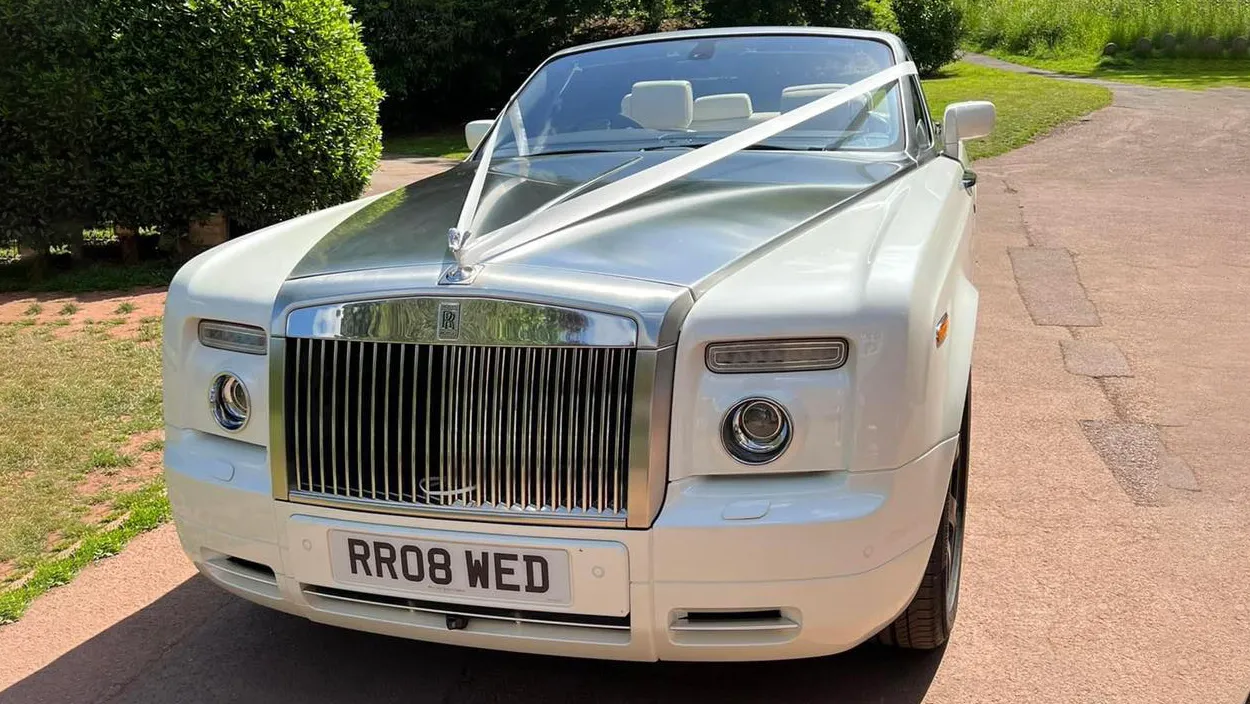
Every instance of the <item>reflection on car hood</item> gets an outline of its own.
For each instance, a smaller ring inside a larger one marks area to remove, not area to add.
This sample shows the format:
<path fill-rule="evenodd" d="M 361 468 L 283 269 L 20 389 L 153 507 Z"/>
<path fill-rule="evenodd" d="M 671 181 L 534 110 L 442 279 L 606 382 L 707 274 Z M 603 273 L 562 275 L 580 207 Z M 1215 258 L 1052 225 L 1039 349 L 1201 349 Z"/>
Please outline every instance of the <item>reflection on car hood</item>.
<path fill-rule="evenodd" d="M 776 238 L 799 227 L 903 169 L 907 161 L 865 160 L 827 153 L 744 151 L 733 155 L 634 200 L 558 232 L 511 249 L 486 262 L 508 263 L 693 286 Z M 290 273 L 291 278 L 383 268 L 452 262 L 446 233 L 456 222 L 476 165 L 468 162 L 446 172 L 389 193 L 352 215 L 318 242 Z M 507 159 L 494 165 L 485 186 L 473 231 L 485 234 L 525 216 L 577 188 L 593 189 L 671 158 L 681 151 L 600 153 Z"/>

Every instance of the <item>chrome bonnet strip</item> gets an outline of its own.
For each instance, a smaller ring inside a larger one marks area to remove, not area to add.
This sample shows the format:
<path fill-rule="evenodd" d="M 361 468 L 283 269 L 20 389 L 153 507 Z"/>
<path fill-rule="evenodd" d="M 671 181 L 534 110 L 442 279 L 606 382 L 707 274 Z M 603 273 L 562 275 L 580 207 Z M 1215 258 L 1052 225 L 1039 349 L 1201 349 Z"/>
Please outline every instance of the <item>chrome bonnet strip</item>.
<path fill-rule="evenodd" d="M 507 346 L 558 346 L 635 347 L 638 341 L 638 326 L 634 320 L 618 315 L 529 303 L 482 298 L 409 297 L 328 304 L 293 310 L 287 318 L 284 334 L 289 337 L 335 340 L 340 339 L 381 342 Z M 447 305 L 454 300 L 455 312 Z"/>
<path fill-rule="evenodd" d="M 270 328 L 274 335 L 288 335 L 288 317 L 297 310 L 370 301 L 423 298 L 464 303 L 471 300 L 496 301 L 508 304 L 520 303 L 614 316 L 634 320 L 637 330 L 636 341 L 629 344 L 640 349 L 674 345 L 682 321 L 692 306 L 694 298 L 687 287 L 648 281 L 497 262 L 480 276 L 473 287 L 456 291 L 453 298 L 445 287 L 438 287 L 435 280 L 440 270 L 437 266 L 404 266 L 329 274 L 286 281 L 280 289 L 272 311 Z M 299 329 L 290 329 L 293 337 Z"/>

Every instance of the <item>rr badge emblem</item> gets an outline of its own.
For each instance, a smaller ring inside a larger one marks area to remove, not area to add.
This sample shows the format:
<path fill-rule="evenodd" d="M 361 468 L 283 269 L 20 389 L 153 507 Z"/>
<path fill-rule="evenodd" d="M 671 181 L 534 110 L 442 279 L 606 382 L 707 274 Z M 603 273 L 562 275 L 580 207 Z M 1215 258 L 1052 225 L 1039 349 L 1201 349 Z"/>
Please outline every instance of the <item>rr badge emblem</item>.
<path fill-rule="evenodd" d="M 459 302 L 452 302 L 442 301 L 438 304 L 436 326 L 436 339 L 441 340 L 451 341 L 458 340 L 460 335 L 460 317 L 461 311 Z"/>

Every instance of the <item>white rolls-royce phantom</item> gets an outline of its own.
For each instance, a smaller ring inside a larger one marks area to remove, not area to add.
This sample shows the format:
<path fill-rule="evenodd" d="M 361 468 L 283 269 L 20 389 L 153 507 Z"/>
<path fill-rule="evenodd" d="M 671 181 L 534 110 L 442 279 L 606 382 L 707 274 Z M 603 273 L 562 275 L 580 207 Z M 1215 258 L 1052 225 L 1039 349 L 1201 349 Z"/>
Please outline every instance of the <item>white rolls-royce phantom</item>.
<path fill-rule="evenodd" d="M 988 134 L 995 112 L 988 102 L 951 105 L 941 126 L 931 122 L 908 49 L 891 34 L 819 28 L 705 29 L 619 39 L 560 51 L 540 66 L 493 119 L 465 127 L 473 156 L 441 174 L 385 194 L 315 212 L 237 239 L 197 257 L 179 272 L 169 290 L 164 329 L 165 469 L 174 516 L 184 550 L 206 578 L 249 600 L 323 623 L 415 639 L 537 653 L 636 660 L 751 660 L 839 653 L 871 638 L 924 650 L 945 643 L 957 612 L 968 471 L 970 364 L 979 295 L 969 277 L 975 183 L 961 141 Z"/>

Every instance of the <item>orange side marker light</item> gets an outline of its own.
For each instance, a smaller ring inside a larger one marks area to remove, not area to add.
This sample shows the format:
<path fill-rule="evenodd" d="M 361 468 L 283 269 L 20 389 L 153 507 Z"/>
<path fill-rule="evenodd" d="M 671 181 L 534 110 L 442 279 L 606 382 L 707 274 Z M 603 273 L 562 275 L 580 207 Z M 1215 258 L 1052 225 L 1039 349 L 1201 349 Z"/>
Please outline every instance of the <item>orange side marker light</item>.
<path fill-rule="evenodd" d="M 949 318 L 948 314 L 944 313 L 938 322 L 935 331 L 935 339 L 936 347 L 940 348 L 948 336 L 949 328 Z"/>

